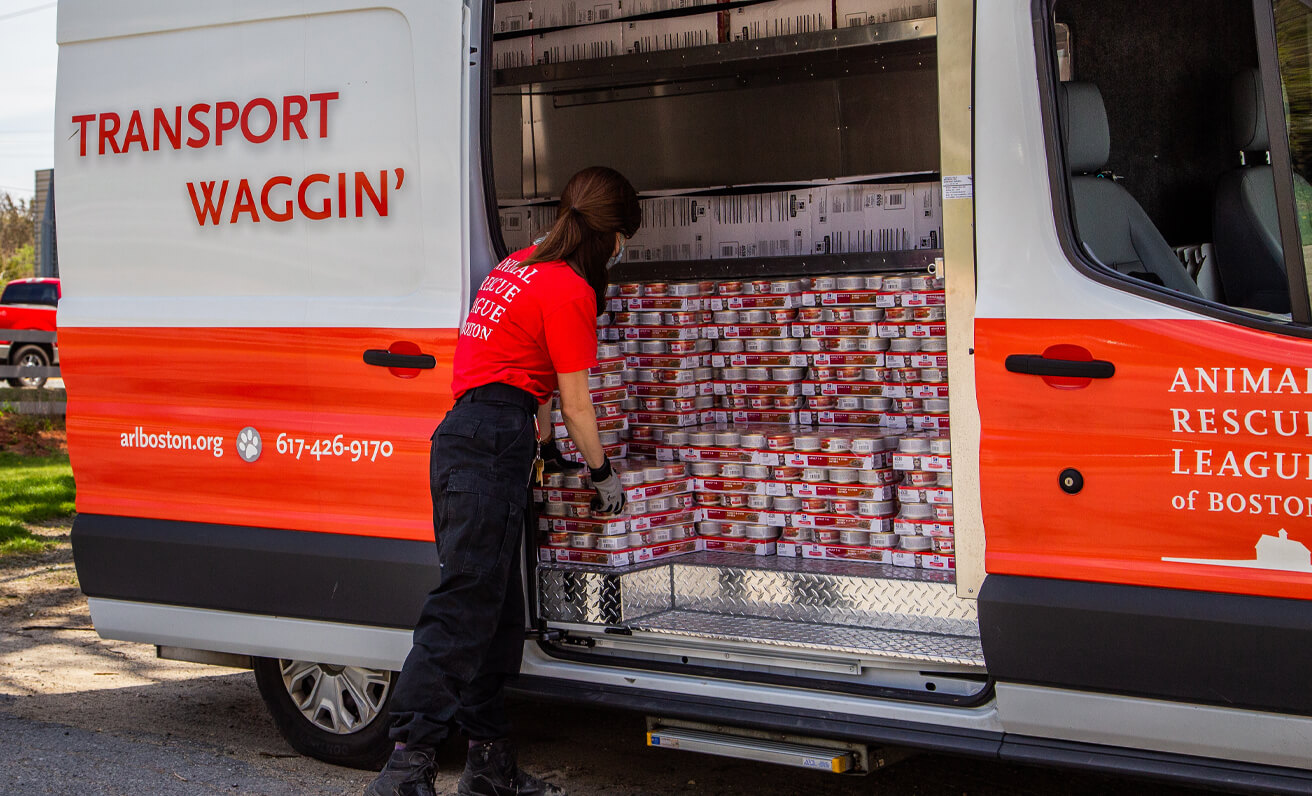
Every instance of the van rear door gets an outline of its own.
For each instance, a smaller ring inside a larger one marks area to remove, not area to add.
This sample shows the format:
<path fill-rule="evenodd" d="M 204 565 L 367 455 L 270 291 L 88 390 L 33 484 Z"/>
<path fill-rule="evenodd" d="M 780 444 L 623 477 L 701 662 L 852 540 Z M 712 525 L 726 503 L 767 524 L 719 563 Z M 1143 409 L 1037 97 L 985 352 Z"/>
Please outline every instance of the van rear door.
<path fill-rule="evenodd" d="M 61 337 L 70 392 L 70 450 L 79 487 L 74 543 L 83 587 L 91 597 L 408 627 L 434 576 L 427 477 L 428 438 L 450 401 L 448 364 L 465 302 L 465 146 L 462 140 L 465 13 L 460 5 L 401 0 L 359 8 L 345 2 L 275 2 L 232 7 L 125 2 L 114 6 L 71 0 L 60 9 L 56 153 L 60 184 L 60 248 L 67 296 L 61 308 Z"/>

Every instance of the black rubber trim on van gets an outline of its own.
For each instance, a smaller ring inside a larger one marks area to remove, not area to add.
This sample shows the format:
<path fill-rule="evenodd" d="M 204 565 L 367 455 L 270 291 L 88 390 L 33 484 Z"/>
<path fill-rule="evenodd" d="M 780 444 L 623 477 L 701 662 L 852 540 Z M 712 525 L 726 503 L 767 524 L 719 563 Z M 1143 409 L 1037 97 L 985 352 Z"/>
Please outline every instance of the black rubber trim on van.
<path fill-rule="evenodd" d="M 1302 796 L 1312 792 L 1312 772 L 1255 764 L 1073 742 L 1068 742 L 1008 734 L 1004 737 L 1000 757 L 1007 762 L 1078 769 L 1124 777 L 1156 779 L 1178 784 L 1247 792 L 1261 792 Z"/>
<path fill-rule="evenodd" d="M 989 574 L 982 586 L 978 605 L 981 640 L 990 675 L 998 682 L 1010 682 L 1289 714 L 1312 715 L 1312 679 L 1308 675 L 1309 652 L 1312 648 L 1312 601 Z"/>
<path fill-rule="evenodd" d="M 652 716 L 890 746 L 910 747 L 930 751 L 1033 765 L 1052 766 L 1199 786 L 1263 791 L 1294 796 L 1312 792 L 1312 772 L 1254 764 L 990 732 L 781 707 L 577 681 L 566 682 L 535 676 L 521 676 L 507 685 L 517 695 L 558 703 L 577 703 L 641 713 Z"/>
<path fill-rule="evenodd" d="M 1050 190 L 1058 241 L 1070 265 L 1085 276 L 1101 284 L 1166 305 L 1238 325 L 1287 336 L 1312 339 L 1312 327 L 1296 323 L 1282 323 L 1236 310 L 1226 305 L 1200 298 L 1193 298 L 1161 286 L 1123 275 L 1090 261 L 1082 252 L 1074 229 L 1069 175 L 1066 170 L 1065 144 L 1060 133 L 1056 95 L 1058 80 L 1052 13 L 1053 0 L 1032 0 L 1031 11 L 1038 69 L 1040 110 L 1044 126 Z"/>
<path fill-rule="evenodd" d="M 438 557 L 434 543 L 251 527 L 81 514 L 74 521 L 71 538 L 81 589 L 89 597 L 156 603 L 256 614 L 407 629 L 413 628 L 426 595 L 439 581 Z"/>

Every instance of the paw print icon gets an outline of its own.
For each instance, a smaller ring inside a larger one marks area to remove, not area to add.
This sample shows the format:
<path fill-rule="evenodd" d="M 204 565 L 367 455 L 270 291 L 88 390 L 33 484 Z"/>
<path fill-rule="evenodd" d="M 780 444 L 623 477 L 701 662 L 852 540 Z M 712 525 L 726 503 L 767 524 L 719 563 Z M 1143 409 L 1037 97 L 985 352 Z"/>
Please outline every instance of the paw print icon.
<path fill-rule="evenodd" d="M 239 432 L 236 443 L 237 452 L 245 462 L 252 463 L 259 459 L 262 451 L 262 440 L 258 431 L 252 427 L 246 427 Z"/>

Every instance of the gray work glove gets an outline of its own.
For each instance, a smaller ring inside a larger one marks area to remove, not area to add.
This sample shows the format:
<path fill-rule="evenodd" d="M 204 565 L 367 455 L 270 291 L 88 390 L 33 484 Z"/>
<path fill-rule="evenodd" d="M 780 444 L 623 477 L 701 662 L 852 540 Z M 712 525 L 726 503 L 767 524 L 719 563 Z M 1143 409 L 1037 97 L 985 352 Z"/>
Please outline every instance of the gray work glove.
<path fill-rule="evenodd" d="M 617 515 L 622 512 L 626 504 L 625 491 L 607 458 L 601 467 L 590 470 L 592 483 L 597 495 L 591 502 L 592 513 L 600 515 Z"/>

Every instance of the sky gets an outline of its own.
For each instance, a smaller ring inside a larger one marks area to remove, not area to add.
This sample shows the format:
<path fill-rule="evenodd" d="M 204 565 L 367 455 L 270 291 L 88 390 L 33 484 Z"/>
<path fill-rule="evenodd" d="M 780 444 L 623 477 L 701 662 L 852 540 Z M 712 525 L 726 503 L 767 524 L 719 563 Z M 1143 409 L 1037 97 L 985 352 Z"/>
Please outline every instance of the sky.
<path fill-rule="evenodd" d="M 0 189 L 14 197 L 31 198 L 34 190 L 34 170 L 53 167 L 53 125 L 57 56 L 56 33 L 56 3 L 48 0 L 0 0 L 0 91 Z"/>

